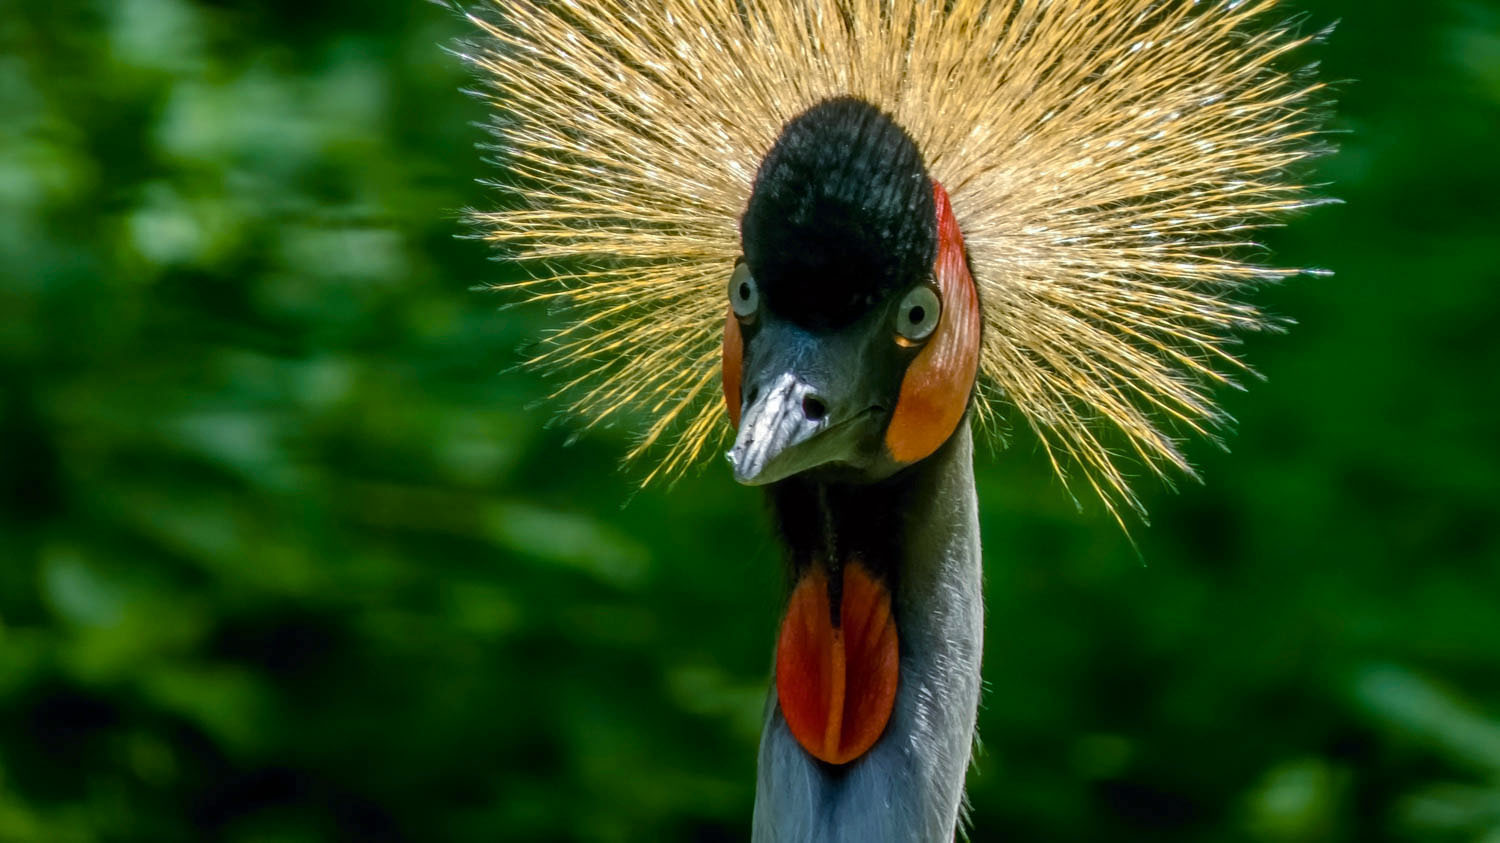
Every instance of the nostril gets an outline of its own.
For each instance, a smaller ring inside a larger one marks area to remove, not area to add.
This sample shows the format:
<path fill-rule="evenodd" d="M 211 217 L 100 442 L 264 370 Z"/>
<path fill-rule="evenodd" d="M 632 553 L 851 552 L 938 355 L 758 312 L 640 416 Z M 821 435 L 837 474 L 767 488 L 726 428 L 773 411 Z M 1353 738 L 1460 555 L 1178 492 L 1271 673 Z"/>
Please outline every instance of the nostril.
<path fill-rule="evenodd" d="M 827 409 L 824 403 L 816 397 L 812 396 L 808 396 L 804 398 L 802 406 L 805 417 L 810 421 L 816 422 L 821 420 L 827 415 Z"/>

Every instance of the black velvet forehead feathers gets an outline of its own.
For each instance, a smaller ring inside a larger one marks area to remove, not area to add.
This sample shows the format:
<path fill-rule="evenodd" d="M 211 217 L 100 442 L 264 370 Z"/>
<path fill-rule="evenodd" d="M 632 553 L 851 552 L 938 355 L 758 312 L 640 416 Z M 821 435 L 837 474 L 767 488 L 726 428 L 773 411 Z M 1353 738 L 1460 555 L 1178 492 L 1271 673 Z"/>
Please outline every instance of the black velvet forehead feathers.
<path fill-rule="evenodd" d="M 931 182 L 919 150 L 905 130 L 874 106 L 852 96 L 824 101 L 790 121 L 760 167 L 741 227 L 744 256 L 763 293 L 765 305 L 781 317 L 815 328 L 836 328 L 853 321 L 886 297 L 920 282 L 931 274 L 937 248 L 937 230 Z"/>

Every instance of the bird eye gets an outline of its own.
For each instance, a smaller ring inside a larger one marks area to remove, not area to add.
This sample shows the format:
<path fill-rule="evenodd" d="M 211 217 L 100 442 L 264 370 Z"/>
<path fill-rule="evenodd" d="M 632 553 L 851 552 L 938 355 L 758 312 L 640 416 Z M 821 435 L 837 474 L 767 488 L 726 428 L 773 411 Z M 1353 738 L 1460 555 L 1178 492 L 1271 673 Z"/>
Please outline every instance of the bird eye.
<path fill-rule="evenodd" d="M 930 337 L 939 323 L 941 312 L 941 302 L 937 293 L 933 288 L 924 284 L 912 288 L 901 301 L 897 315 L 896 331 L 902 339 L 914 342 L 920 342 Z"/>
<path fill-rule="evenodd" d="M 759 290 L 747 263 L 741 262 L 736 267 L 729 280 L 728 293 L 732 309 L 736 316 L 742 320 L 752 319 L 758 311 L 760 302 Z"/>

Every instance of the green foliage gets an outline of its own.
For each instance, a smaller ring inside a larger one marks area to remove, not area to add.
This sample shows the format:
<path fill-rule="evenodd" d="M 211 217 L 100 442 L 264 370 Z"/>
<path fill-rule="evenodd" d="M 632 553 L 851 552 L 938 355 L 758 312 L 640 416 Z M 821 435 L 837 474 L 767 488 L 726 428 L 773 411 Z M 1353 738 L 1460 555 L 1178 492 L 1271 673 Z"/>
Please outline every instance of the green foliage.
<path fill-rule="evenodd" d="M 480 105 L 460 94 L 465 70 L 441 50 L 466 28 L 439 6 L 411 2 L 247 3 L 182 0 L 10 1 L 0 15 L 0 825 L 0 841 L 718 840 L 745 836 L 781 577 L 758 499 L 714 465 L 672 487 L 635 491 L 635 475 L 614 470 L 632 431 L 577 432 L 537 405 L 548 385 L 511 367 L 549 318 L 469 290 L 508 271 L 460 234 L 459 208 L 486 205 Z M 1500 12 L 1476 0 L 1394 5 L 1308 0 L 1309 25 L 1345 19 L 1322 53 L 1324 76 L 1340 81 L 1339 153 L 1319 173 L 1348 205 L 1312 212 L 1269 242 L 1281 263 L 1331 266 L 1339 275 L 1266 291 L 1268 304 L 1302 323 L 1289 336 L 1254 338 L 1248 356 L 1270 380 L 1228 400 L 1241 421 L 1232 456 L 1197 448 L 1209 485 L 1147 495 L 1157 523 L 1138 532 L 1145 566 L 1101 511 L 1076 512 L 1023 432 L 981 464 L 989 615 L 982 753 L 971 780 L 976 840 L 1494 841 L 1500 838 L 1500 441 L 1497 428 L 1496 128 L 1500 125 Z"/>

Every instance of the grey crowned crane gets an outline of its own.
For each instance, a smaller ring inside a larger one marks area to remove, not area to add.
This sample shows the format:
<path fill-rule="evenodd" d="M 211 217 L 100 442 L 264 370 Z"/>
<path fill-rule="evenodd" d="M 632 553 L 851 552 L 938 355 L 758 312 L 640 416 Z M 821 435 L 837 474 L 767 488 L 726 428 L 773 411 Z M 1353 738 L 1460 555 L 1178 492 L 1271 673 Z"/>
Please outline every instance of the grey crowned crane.
<path fill-rule="evenodd" d="M 979 699 L 983 608 L 972 429 L 992 430 L 1002 409 L 1029 427 L 1061 478 L 1080 477 L 1116 517 L 1142 507 L 1127 485 L 1127 463 L 1160 476 L 1193 471 L 1179 448 L 1187 434 L 1212 436 L 1227 422 L 1209 392 L 1246 368 L 1230 351 L 1233 333 L 1275 327 L 1241 293 L 1299 272 L 1247 263 L 1247 232 L 1312 201 L 1288 172 L 1316 151 L 1317 84 L 1287 65 L 1287 54 L 1311 39 L 1270 18 L 1276 0 L 655 0 L 494 0 L 469 16 L 483 33 L 464 49 L 494 107 L 495 149 L 508 172 L 504 207 L 472 218 L 526 273 L 503 289 L 560 305 L 574 315 L 533 362 L 568 371 L 558 395 L 568 409 L 595 422 L 632 412 L 649 420 L 636 452 L 660 455 L 649 477 L 671 474 L 726 445 L 736 481 L 766 489 L 791 573 L 759 756 L 753 836 L 759 841 L 951 841 L 960 818 Z"/>

